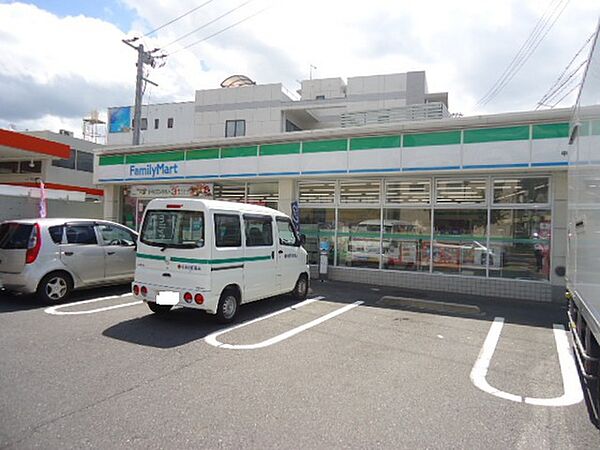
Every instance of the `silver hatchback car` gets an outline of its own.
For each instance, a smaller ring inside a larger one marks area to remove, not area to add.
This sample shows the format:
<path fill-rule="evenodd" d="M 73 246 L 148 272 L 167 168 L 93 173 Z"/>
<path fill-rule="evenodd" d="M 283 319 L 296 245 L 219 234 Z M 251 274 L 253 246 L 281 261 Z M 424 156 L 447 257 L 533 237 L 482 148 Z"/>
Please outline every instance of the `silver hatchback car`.
<path fill-rule="evenodd" d="M 4 222 L 0 224 L 0 288 L 17 293 L 37 293 L 40 299 L 47 303 L 55 303 L 66 299 L 73 289 L 103 285 L 124 283 L 132 281 L 134 276 L 137 233 L 127 227 L 108 221 L 81 219 L 29 219 Z"/>

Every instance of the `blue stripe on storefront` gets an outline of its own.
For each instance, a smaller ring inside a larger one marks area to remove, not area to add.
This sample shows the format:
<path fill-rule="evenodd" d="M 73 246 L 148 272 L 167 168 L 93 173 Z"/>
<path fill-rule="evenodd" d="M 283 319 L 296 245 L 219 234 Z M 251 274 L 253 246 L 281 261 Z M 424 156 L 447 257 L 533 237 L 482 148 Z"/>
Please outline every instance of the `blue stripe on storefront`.
<path fill-rule="evenodd" d="M 220 176 L 218 175 L 196 175 L 192 176 L 186 176 L 186 179 L 198 179 L 213 178 L 217 178 Z"/>
<path fill-rule="evenodd" d="M 243 177 L 255 177 L 258 175 L 255 173 L 241 173 L 237 174 L 221 174 L 220 177 L 223 178 Z"/>
<path fill-rule="evenodd" d="M 182 180 L 186 178 L 185 176 L 180 176 L 182 177 L 153 177 L 133 178 L 126 178 L 122 180 L 124 181 L 142 181 L 163 180 Z"/>
<path fill-rule="evenodd" d="M 125 179 L 123 178 L 107 178 L 103 179 L 98 179 L 99 182 L 103 182 L 120 181 L 125 181 Z"/>
<path fill-rule="evenodd" d="M 563 161 L 560 162 L 550 162 L 536 163 L 532 163 L 531 165 L 532 167 L 551 166 L 567 166 L 569 162 Z"/>
<path fill-rule="evenodd" d="M 464 164 L 463 169 L 471 169 L 492 168 L 506 168 L 525 167 L 529 167 L 529 163 L 512 163 L 510 164 L 487 164 L 469 165 L 465 165 Z"/>
<path fill-rule="evenodd" d="M 431 167 L 417 167 L 403 168 L 403 171 L 417 171 L 436 170 L 456 170 L 460 169 L 460 166 L 433 166 Z"/>
<path fill-rule="evenodd" d="M 359 173 L 378 172 L 399 172 L 403 169 L 399 168 L 383 168 L 381 169 L 352 169 L 348 171 L 351 173 Z"/>
<path fill-rule="evenodd" d="M 258 176 L 275 176 L 296 175 L 300 175 L 300 172 L 295 172 L 289 171 L 291 172 L 269 172 L 259 173 Z"/>
<path fill-rule="evenodd" d="M 326 170 L 306 171 L 302 171 L 301 174 L 332 174 L 347 173 L 347 170 L 343 169 L 341 170 Z"/>

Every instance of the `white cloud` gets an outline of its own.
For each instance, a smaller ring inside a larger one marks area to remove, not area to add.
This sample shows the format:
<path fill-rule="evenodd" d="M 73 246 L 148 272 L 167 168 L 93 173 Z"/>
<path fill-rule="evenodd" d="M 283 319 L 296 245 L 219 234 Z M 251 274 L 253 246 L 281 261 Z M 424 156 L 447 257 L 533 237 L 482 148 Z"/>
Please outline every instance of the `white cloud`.
<path fill-rule="evenodd" d="M 260 83 L 282 81 L 288 88 L 297 89 L 296 80 L 308 78 L 310 64 L 317 66 L 314 77 L 345 77 L 426 69 L 430 91 L 449 91 L 450 110 L 467 114 L 532 109 L 595 27 L 598 14 L 597 0 L 582 0 L 570 3 L 562 16 L 531 58 L 502 94 L 483 109 L 476 109 L 475 103 L 492 85 L 510 61 L 550 2 L 546 0 L 487 2 L 472 0 L 456 2 L 424 0 L 418 1 L 372 0 L 368 2 L 324 0 L 256 0 L 191 37 L 166 49 L 169 53 L 209 35 L 270 5 L 263 13 L 207 41 L 169 56 L 166 67 L 151 71 L 150 78 L 160 84 L 148 90 L 150 102 L 193 100 L 194 90 L 212 88 L 230 74 L 243 72 Z M 12 3 L 0 5 L 0 53 L 0 124 L 27 124 L 29 128 L 43 128 L 79 120 L 91 110 L 132 103 L 134 93 L 135 52 L 122 43 L 123 34 L 114 24 L 84 16 L 60 17 L 32 5 Z M 199 4 L 196 0 L 175 3 L 163 0 L 121 0 L 138 15 L 127 36 L 140 35 Z M 148 48 L 160 47 L 240 4 L 242 0 L 219 0 L 212 3 L 143 41 Z"/>

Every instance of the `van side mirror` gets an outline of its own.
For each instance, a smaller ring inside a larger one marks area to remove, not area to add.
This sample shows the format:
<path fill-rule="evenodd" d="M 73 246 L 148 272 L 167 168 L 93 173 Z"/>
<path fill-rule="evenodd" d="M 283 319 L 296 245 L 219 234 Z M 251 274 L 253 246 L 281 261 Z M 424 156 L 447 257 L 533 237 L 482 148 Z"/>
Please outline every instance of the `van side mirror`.
<path fill-rule="evenodd" d="M 301 246 L 303 246 L 305 244 L 306 240 L 306 235 L 304 234 L 300 234 L 299 237 L 299 241 Z"/>

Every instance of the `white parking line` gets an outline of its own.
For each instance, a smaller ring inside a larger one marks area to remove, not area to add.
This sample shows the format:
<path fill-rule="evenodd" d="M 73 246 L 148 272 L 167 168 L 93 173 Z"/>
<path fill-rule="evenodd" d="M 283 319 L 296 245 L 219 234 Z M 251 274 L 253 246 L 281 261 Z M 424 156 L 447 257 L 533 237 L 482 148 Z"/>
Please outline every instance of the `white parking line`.
<path fill-rule="evenodd" d="M 488 383 L 486 378 L 490 363 L 496 348 L 504 323 L 504 318 L 497 316 L 491 326 L 482 348 L 470 374 L 471 381 L 479 389 L 494 396 L 515 402 L 525 403 L 540 406 L 566 406 L 578 403 L 584 399 L 573 355 L 568 340 L 566 331 L 562 325 L 554 324 L 553 329 L 563 383 L 563 396 L 551 398 L 539 398 L 525 397 L 505 392 L 495 388 Z"/>
<path fill-rule="evenodd" d="M 242 344 L 238 345 L 221 343 L 217 338 L 222 335 L 235 330 L 249 325 L 275 316 L 301 307 L 319 300 L 324 297 L 316 297 L 302 302 L 256 319 L 213 333 L 205 337 L 205 342 L 213 346 L 224 349 L 247 350 L 257 349 L 266 347 L 282 341 L 326 321 L 346 312 L 364 303 L 360 301 L 352 303 L 304 324 L 271 338 L 255 344 Z"/>
<path fill-rule="evenodd" d="M 137 301 L 106 307 L 83 311 L 68 311 L 64 312 L 58 310 L 70 307 L 108 300 L 128 297 L 132 296 L 131 292 L 126 294 L 110 296 L 88 300 L 60 305 L 49 307 L 44 310 L 47 314 L 56 315 L 78 315 L 91 314 L 104 311 L 131 306 L 143 303 L 142 301 Z"/>

